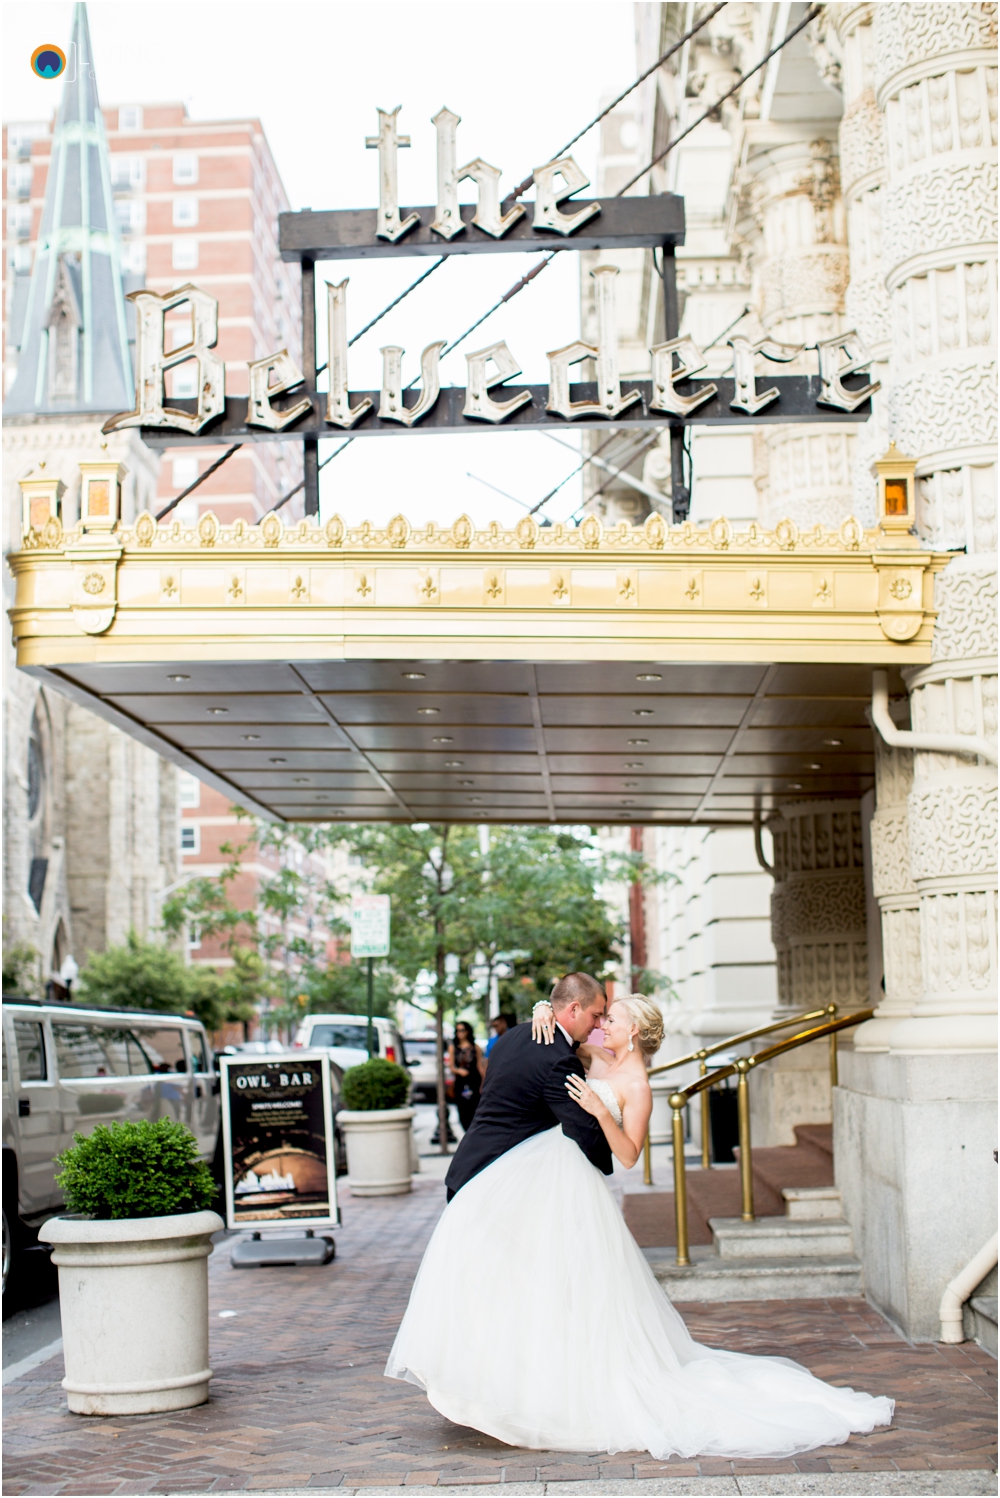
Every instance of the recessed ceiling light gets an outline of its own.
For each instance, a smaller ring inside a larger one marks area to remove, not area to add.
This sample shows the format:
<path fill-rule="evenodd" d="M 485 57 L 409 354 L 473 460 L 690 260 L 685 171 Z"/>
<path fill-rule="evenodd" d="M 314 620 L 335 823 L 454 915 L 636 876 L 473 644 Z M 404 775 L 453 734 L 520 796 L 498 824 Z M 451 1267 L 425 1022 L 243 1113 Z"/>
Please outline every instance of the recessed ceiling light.
<path fill-rule="evenodd" d="M 843 741 L 838 738 L 828 738 L 823 741 L 825 747 L 840 747 Z"/>
<path fill-rule="evenodd" d="M 422 707 L 417 709 L 419 715 L 439 715 L 440 709 L 436 707 Z"/>
<path fill-rule="evenodd" d="M 294 783 L 301 784 L 309 784 L 309 777 L 299 776 L 294 778 Z"/>
<path fill-rule="evenodd" d="M 636 680 L 641 682 L 656 681 L 662 680 L 662 675 L 659 673 L 649 672 L 647 673 L 641 673 L 636 676 Z"/>
<path fill-rule="evenodd" d="M 637 788 L 640 782 L 637 781 L 624 781 L 624 787 L 628 789 Z"/>
<path fill-rule="evenodd" d="M 458 781 L 458 785 L 465 787 L 470 787 L 474 785 L 474 780 L 463 779 Z"/>
<path fill-rule="evenodd" d="M 632 715 L 640 717 L 651 716 L 653 715 L 653 710 L 646 708 L 632 709 Z"/>
<path fill-rule="evenodd" d="M 190 680 L 189 674 L 177 673 L 168 675 L 168 680 L 176 682 L 186 681 Z"/>
<path fill-rule="evenodd" d="M 207 711 L 210 715 L 223 715 L 227 714 L 229 710 L 228 708 L 216 706 L 208 708 Z"/>
<path fill-rule="evenodd" d="M 468 801 L 473 804 L 481 804 L 482 798 L 475 796 L 468 798 Z"/>
<path fill-rule="evenodd" d="M 624 798 L 620 804 L 624 806 L 630 806 L 635 804 L 634 799 Z"/>
<path fill-rule="evenodd" d="M 257 742 L 260 738 L 259 734 L 250 733 L 242 735 L 243 740 L 249 742 Z"/>
<path fill-rule="evenodd" d="M 337 816 L 341 816 L 345 815 L 344 811 L 340 809 L 331 809 L 332 815 Z"/>
<path fill-rule="evenodd" d="M 800 790 L 803 788 L 801 783 L 790 783 L 788 789 L 795 791 Z"/>
<path fill-rule="evenodd" d="M 441 744 L 454 742 L 452 736 L 437 736 L 432 739 L 433 743 Z"/>
<path fill-rule="evenodd" d="M 444 768 L 458 768 L 463 766 L 464 762 L 456 760 L 451 760 L 444 762 Z"/>
<path fill-rule="evenodd" d="M 283 764 L 287 763 L 286 758 L 282 757 L 270 757 L 269 762 L 273 764 Z"/>
<path fill-rule="evenodd" d="M 632 770 L 644 767 L 644 762 L 638 761 L 625 762 L 625 769 Z"/>
<path fill-rule="evenodd" d="M 409 671 L 401 673 L 403 679 L 414 680 L 424 680 L 427 674 L 419 671 Z"/>
<path fill-rule="evenodd" d="M 822 764 L 817 762 L 812 762 L 807 765 L 808 769 L 812 771 L 818 771 L 823 768 Z"/>
<path fill-rule="evenodd" d="M 629 746 L 635 747 L 648 745 L 649 741 L 647 738 L 632 738 L 627 741 Z"/>

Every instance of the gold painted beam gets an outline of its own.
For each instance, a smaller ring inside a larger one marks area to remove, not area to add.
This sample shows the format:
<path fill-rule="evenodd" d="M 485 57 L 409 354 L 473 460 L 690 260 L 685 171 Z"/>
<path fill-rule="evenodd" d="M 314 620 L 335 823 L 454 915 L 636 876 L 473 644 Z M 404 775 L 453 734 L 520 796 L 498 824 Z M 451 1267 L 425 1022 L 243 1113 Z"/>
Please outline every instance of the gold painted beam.
<path fill-rule="evenodd" d="M 20 666 L 32 669 L 87 662 L 228 661 L 442 657 L 451 659 L 748 661 L 922 664 L 930 660 L 933 623 L 933 576 L 951 557 L 921 549 L 914 538 L 864 530 L 851 518 L 838 529 L 800 533 L 790 521 L 736 532 L 725 518 L 706 526 L 670 526 L 659 516 L 607 530 L 591 515 L 578 527 L 541 527 L 529 516 L 507 531 L 495 522 L 479 531 L 465 515 L 448 527 L 413 527 L 400 515 L 382 529 L 367 522 L 352 528 L 336 515 L 324 527 L 308 520 L 286 527 L 278 516 L 224 526 L 209 512 L 191 529 L 141 515 L 133 525 L 64 531 L 56 515 L 25 534 L 23 549 L 9 557 L 17 592 L 10 613 Z"/>

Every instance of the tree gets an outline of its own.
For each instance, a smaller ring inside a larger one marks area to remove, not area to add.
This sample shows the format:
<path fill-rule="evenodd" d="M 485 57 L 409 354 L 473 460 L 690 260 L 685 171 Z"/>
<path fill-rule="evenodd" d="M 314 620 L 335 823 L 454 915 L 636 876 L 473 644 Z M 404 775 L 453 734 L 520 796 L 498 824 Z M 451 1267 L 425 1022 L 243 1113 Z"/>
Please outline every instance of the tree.
<path fill-rule="evenodd" d="M 36 996 L 40 985 L 39 974 L 39 957 L 36 949 L 27 942 L 21 941 L 4 945 L 2 964 L 2 993 L 27 997 Z"/>
<path fill-rule="evenodd" d="M 368 825 L 327 829 L 329 842 L 345 846 L 366 871 L 372 891 L 389 895 L 392 902 L 392 951 L 386 967 L 395 979 L 395 993 L 422 1009 L 431 995 L 438 1051 L 438 1096 L 442 1149 L 446 1152 L 447 1120 L 443 1064 L 445 1011 L 482 998 L 482 985 L 472 983 L 468 969 L 473 962 L 486 968 L 488 978 L 504 964 L 513 971 L 502 980 L 505 999 L 523 1015 L 563 972 L 585 969 L 603 977 L 620 953 L 624 934 L 621 920 L 610 911 L 600 889 L 610 880 L 649 880 L 653 877 L 639 854 L 603 855 L 586 829 L 519 827 L 492 828 L 482 841 L 479 829 L 465 825 Z M 448 958 L 457 959 L 457 971 L 448 972 Z"/>
<path fill-rule="evenodd" d="M 216 1016 L 217 1002 L 213 993 L 200 987 L 181 959 L 168 946 L 143 940 L 131 929 L 124 945 L 109 947 L 101 954 L 90 953 L 78 980 L 80 997 L 83 1002 L 100 1007 L 118 1009 L 145 1009 L 157 1012 L 194 1013 L 211 1029 Z"/>

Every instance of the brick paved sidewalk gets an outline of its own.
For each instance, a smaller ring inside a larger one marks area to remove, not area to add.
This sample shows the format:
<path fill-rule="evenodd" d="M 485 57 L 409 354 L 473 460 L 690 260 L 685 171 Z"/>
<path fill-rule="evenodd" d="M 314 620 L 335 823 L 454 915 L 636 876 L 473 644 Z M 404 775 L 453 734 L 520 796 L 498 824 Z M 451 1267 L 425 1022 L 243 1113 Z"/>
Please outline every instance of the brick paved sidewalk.
<path fill-rule="evenodd" d="M 56 1357 L 5 1389 L 5 1493 L 13 1495 L 178 1494 L 245 1490 L 262 1493 L 308 1489 L 510 1485 L 508 1491 L 542 1492 L 541 1484 L 573 1484 L 560 1491 L 620 1492 L 965 1493 L 989 1491 L 979 1475 L 995 1467 L 996 1363 L 974 1345 L 906 1344 L 861 1299 L 680 1305 L 696 1338 L 737 1351 L 792 1356 L 821 1377 L 897 1399 L 895 1426 L 792 1461 L 653 1461 L 644 1453 L 599 1457 L 519 1451 L 441 1419 L 416 1388 L 383 1378 L 382 1369 L 423 1248 L 444 1202 L 441 1182 L 419 1177 L 412 1196 L 355 1201 L 345 1192 L 337 1261 L 325 1269 L 233 1271 L 223 1242 L 210 1260 L 212 1402 L 195 1410 L 165 1415 L 99 1420 L 69 1415 L 61 1388 L 62 1358 Z"/>

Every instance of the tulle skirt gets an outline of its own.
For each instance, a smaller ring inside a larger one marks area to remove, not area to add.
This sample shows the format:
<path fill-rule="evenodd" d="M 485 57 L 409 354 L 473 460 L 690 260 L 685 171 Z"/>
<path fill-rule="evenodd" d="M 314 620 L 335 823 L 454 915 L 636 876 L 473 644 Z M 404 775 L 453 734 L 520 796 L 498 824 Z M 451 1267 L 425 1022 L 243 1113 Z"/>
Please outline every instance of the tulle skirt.
<path fill-rule="evenodd" d="M 893 1400 L 826 1384 L 791 1360 L 719 1351 L 696 1343 L 651 1273 L 600 1173 L 557 1127 L 510 1150 L 466 1184 L 446 1208 L 428 1245 L 385 1370 L 386 1375 L 415 1383 L 444 1417 L 518 1447 L 594 1453 L 645 1450 L 653 1456 L 787 1457 L 892 1423 Z"/>

